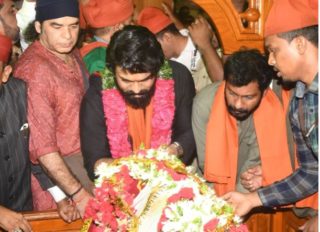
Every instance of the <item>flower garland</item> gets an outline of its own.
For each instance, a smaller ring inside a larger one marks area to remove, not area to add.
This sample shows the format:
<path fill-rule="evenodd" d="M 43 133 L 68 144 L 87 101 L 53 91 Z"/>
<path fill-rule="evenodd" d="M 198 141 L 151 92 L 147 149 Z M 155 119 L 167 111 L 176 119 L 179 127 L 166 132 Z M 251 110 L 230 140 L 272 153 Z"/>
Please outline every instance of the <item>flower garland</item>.
<path fill-rule="evenodd" d="M 102 94 L 102 99 L 106 124 L 107 130 L 107 137 L 109 141 L 110 149 L 113 158 L 126 157 L 132 152 L 132 147 L 128 140 L 128 118 L 125 101 L 120 93 L 116 88 L 114 77 L 112 72 L 107 68 L 98 74 L 102 77 L 102 85 L 103 89 Z M 151 124 L 152 128 L 151 141 L 151 147 L 157 147 L 163 144 L 169 144 L 171 141 L 171 136 L 172 132 L 171 129 L 174 116 L 175 106 L 174 101 L 175 97 L 174 92 L 174 82 L 172 79 L 172 71 L 167 60 L 159 71 L 159 77 L 156 81 L 156 87 L 153 99 L 153 111 Z"/>
<path fill-rule="evenodd" d="M 115 159 L 111 164 L 103 163 L 97 167 L 96 174 L 100 177 L 96 180 L 95 199 L 90 200 L 86 209 L 84 219 L 88 222 L 92 222 L 91 225 L 86 224 L 88 228 L 81 230 L 90 232 L 111 231 L 134 231 L 139 232 L 147 231 L 154 232 L 158 231 L 169 232 L 189 232 L 199 231 L 210 232 L 215 231 L 244 232 L 248 231 L 247 227 L 241 223 L 240 217 L 234 215 L 233 208 L 226 202 L 215 195 L 214 191 L 205 184 L 203 179 L 191 173 L 177 157 L 169 154 L 164 146 L 157 149 L 141 150 L 131 156 Z"/>

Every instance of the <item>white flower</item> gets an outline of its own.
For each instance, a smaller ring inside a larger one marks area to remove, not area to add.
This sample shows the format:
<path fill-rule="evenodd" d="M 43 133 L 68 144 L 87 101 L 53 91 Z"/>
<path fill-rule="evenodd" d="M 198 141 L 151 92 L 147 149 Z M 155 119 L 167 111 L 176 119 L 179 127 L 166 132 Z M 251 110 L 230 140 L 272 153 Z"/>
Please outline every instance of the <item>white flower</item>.
<path fill-rule="evenodd" d="M 160 217 L 162 212 L 166 218 L 162 223 L 162 231 L 167 232 L 190 232 L 203 231 L 205 224 L 216 217 L 218 221 L 217 227 L 223 229 L 230 221 L 240 225 L 242 219 L 238 216 L 235 216 L 225 201 L 217 197 L 213 189 L 205 185 L 205 180 L 194 174 L 190 167 L 186 168 L 187 176 L 183 179 L 176 182 L 166 169 L 158 169 L 158 161 L 165 161 L 173 166 L 179 165 L 183 166 L 181 162 L 176 156 L 168 154 L 167 147 L 162 147 L 158 149 L 150 149 L 132 156 L 118 160 L 118 162 L 109 164 L 103 163 L 97 167 L 96 172 L 99 177 L 96 181 L 96 185 L 100 187 L 104 180 L 112 178 L 116 173 L 120 172 L 124 165 L 128 167 L 130 176 L 134 179 L 139 180 L 144 188 L 135 199 L 133 205 L 138 215 L 141 215 L 142 219 L 147 221 L 151 218 L 146 217 L 149 208 L 156 210 L 160 214 L 153 214 Z M 184 188 L 191 188 L 193 192 L 193 199 L 181 199 L 169 204 L 167 202 L 168 197 L 180 192 Z"/>
<path fill-rule="evenodd" d="M 236 215 L 233 217 L 233 221 L 237 224 L 243 223 L 242 222 L 243 220 L 240 216 Z"/>
<path fill-rule="evenodd" d="M 113 176 L 114 174 L 119 172 L 121 167 L 117 166 L 110 165 L 104 162 L 97 166 L 95 173 L 98 177 L 95 181 L 95 183 L 96 187 L 100 187 L 102 183 L 104 180 L 109 178 Z"/>

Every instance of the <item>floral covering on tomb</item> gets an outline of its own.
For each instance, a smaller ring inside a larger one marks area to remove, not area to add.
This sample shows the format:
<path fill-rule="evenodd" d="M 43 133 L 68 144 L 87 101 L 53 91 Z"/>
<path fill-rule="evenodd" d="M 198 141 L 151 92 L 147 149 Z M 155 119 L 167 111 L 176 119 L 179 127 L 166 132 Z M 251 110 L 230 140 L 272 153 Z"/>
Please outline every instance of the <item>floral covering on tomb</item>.
<path fill-rule="evenodd" d="M 146 150 L 142 149 L 130 156 L 117 159 L 114 159 L 112 163 L 103 163 L 98 166 L 96 170 L 97 178 L 95 182 L 96 187 L 94 191 L 95 198 L 90 200 L 87 206 L 84 219 L 85 221 L 82 231 L 98 232 L 115 231 L 129 231 L 150 232 L 157 231 L 172 232 L 177 231 L 181 232 L 216 231 L 248 231 L 247 227 L 241 223 L 241 218 L 235 215 L 232 207 L 223 200 L 215 195 L 214 190 L 205 184 L 203 179 L 192 173 L 191 168 L 185 166 L 176 156 L 168 154 L 166 147 L 163 146 L 158 149 L 152 149 Z"/>

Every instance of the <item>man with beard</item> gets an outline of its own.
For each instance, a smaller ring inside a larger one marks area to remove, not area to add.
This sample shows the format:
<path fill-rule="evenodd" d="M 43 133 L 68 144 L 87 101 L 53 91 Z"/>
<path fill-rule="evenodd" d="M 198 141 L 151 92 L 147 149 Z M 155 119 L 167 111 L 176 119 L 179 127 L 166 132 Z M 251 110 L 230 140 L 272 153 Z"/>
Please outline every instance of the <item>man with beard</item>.
<path fill-rule="evenodd" d="M 241 174 L 251 167 L 261 166 L 263 172 L 256 187 L 269 184 L 286 176 L 292 172 L 287 142 L 285 118 L 285 110 L 276 95 L 269 87 L 274 73 L 264 57 L 256 50 L 237 51 L 229 57 L 224 66 L 224 81 L 220 83 L 215 83 L 202 90 L 195 98 L 193 106 L 192 123 L 196 143 L 200 169 L 204 170 L 204 177 L 209 182 L 213 182 L 214 189 L 219 196 L 231 190 L 243 192 L 254 191 L 252 187 L 242 186 L 240 178 Z M 273 133 L 275 127 L 278 131 L 277 135 Z"/>
<path fill-rule="evenodd" d="M 275 68 L 284 81 L 296 82 L 295 91 L 290 103 L 290 107 L 289 116 L 296 146 L 296 154 L 299 165 L 295 172 L 291 175 L 278 182 L 260 189 L 258 191 L 248 194 L 242 194 L 235 192 L 229 193 L 225 195 L 225 199 L 234 205 L 236 211 L 239 215 L 243 215 L 247 213 L 254 207 L 262 206 L 273 207 L 294 203 L 298 207 L 310 207 L 316 210 L 316 214 L 300 229 L 304 231 L 318 231 L 318 218 L 317 214 L 318 202 L 318 100 L 318 1 L 314 0 L 307 1 L 301 0 L 291 1 L 284 0 L 280 1 L 274 1 L 265 25 L 265 44 L 269 54 L 269 64 Z"/>
<path fill-rule="evenodd" d="M 0 0 L 0 34 L 2 34 L 7 36 L 14 42 L 16 42 L 19 38 L 19 30 L 17 26 L 17 22 L 15 14 L 16 14 L 16 10 L 15 10 L 13 1 L 9 0 Z"/>
<path fill-rule="evenodd" d="M 191 120 L 192 100 L 195 94 L 195 87 L 190 72 L 181 64 L 170 61 L 165 61 L 161 46 L 155 37 L 148 29 L 138 26 L 127 26 L 114 34 L 107 49 L 106 63 L 107 68 L 102 72 L 90 76 L 90 86 L 82 102 L 80 114 L 80 126 L 81 146 L 84 157 L 85 165 L 91 179 L 95 179 L 94 168 L 102 161 L 109 161 L 113 158 L 128 156 L 143 144 L 145 148 L 155 148 L 166 143 L 170 152 L 180 157 L 185 164 L 190 164 L 193 160 L 195 153 L 195 144 L 191 126 Z"/>

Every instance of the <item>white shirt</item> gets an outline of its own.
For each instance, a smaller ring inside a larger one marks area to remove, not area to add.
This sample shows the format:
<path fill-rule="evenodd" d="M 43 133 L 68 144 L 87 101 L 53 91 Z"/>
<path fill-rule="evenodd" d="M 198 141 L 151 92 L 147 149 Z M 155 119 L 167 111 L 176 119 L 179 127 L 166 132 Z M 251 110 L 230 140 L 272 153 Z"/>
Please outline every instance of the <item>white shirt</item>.
<path fill-rule="evenodd" d="M 190 72 L 195 71 L 196 67 L 196 65 L 199 61 L 201 58 L 202 60 L 201 55 L 199 51 L 196 48 L 190 37 L 191 36 L 188 36 L 188 40 L 186 45 L 184 49 L 177 58 L 171 58 L 171 60 L 178 62 L 186 66 Z"/>
<path fill-rule="evenodd" d="M 212 82 L 206 70 L 206 68 L 201 56 L 200 52 L 197 50 L 190 36 L 187 36 L 188 38 L 186 46 L 177 58 L 171 58 L 171 60 L 178 62 L 184 65 L 191 72 L 195 85 L 196 90 L 197 92 Z M 189 32 L 186 30 L 180 31 L 181 34 L 184 35 Z"/>
<path fill-rule="evenodd" d="M 25 0 L 24 0 L 21 9 L 16 13 L 17 24 L 20 30 L 20 41 L 21 47 L 23 51 L 27 48 L 29 44 L 25 41 L 23 34 L 25 30 L 29 24 L 30 23 L 35 20 L 35 8 L 36 2 L 29 2 Z"/>

